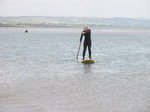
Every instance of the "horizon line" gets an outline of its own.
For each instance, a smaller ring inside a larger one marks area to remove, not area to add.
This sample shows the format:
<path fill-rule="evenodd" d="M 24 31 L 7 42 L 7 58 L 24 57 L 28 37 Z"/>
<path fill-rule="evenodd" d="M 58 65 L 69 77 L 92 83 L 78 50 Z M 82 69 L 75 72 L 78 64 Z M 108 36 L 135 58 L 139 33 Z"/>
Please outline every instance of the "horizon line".
<path fill-rule="evenodd" d="M 70 17 L 75 18 L 110 18 L 108 19 L 115 18 L 121 18 L 134 19 L 150 19 L 150 18 L 142 17 L 118 17 L 120 16 L 112 17 L 94 17 L 86 16 L 88 17 L 78 16 L 38 16 L 34 15 L 36 16 L 0 16 L 1 17 L 56 17 L 60 18 L 58 17 L 67 18 L 72 18 Z"/>

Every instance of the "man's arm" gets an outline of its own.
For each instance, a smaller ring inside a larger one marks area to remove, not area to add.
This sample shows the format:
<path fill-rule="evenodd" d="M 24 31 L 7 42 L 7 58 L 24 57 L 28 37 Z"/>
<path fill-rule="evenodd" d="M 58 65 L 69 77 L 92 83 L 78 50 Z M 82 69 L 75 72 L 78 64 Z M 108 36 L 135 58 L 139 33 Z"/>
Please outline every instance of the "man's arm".
<path fill-rule="evenodd" d="M 83 34 L 81 34 L 80 41 L 81 43 L 83 35 Z"/>
<path fill-rule="evenodd" d="M 84 34 L 88 34 L 92 31 L 89 29 L 88 30 L 84 32 Z"/>

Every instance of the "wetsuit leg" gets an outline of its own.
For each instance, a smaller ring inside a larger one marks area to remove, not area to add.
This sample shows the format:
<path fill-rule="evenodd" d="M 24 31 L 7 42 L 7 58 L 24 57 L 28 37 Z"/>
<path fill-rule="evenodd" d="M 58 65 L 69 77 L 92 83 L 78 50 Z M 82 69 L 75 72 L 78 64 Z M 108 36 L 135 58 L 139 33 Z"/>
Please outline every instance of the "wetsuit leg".
<path fill-rule="evenodd" d="M 84 47 L 83 52 L 83 59 L 84 61 L 86 50 L 86 49 L 88 45 L 85 41 L 84 43 Z"/>
<path fill-rule="evenodd" d="M 89 57 L 90 60 L 91 58 L 91 42 L 89 42 L 88 45 Z"/>

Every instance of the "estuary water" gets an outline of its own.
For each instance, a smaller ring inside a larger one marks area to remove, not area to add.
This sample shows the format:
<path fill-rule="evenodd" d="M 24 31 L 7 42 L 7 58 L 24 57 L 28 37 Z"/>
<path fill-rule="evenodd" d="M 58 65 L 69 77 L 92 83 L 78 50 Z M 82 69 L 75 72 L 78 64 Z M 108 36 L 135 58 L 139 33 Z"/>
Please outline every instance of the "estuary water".
<path fill-rule="evenodd" d="M 94 64 L 85 64 L 79 63 L 76 59 L 76 57 L 79 45 L 79 40 L 82 28 L 78 27 L 32 27 L 26 28 L 30 31 L 25 34 L 26 27 L 0 27 L 0 112 L 150 112 L 150 28 L 126 28 L 116 27 L 118 28 L 110 27 L 91 27 L 92 35 L 92 58 L 97 62 Z M 81 46 L 79 57 L 79 59 L 82 59 L 82 54 L 83 46 Z M 88 52 L 85 53 L 88 59 Z"/>

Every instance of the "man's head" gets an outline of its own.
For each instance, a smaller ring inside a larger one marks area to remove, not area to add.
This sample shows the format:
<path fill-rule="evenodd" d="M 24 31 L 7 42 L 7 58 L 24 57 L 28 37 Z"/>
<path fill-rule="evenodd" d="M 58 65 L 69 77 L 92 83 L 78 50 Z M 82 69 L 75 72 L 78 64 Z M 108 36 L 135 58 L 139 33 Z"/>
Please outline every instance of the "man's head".
<path fill-rule="evenodd" d="M 83 28 L 85 32 L 86 31 L 88 30 L 88 26 L 86 25 L 85 24 Z"/>

